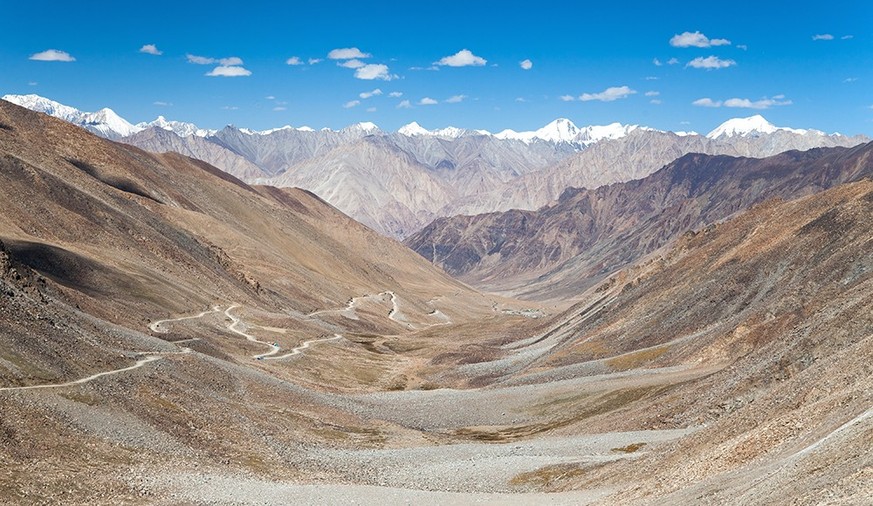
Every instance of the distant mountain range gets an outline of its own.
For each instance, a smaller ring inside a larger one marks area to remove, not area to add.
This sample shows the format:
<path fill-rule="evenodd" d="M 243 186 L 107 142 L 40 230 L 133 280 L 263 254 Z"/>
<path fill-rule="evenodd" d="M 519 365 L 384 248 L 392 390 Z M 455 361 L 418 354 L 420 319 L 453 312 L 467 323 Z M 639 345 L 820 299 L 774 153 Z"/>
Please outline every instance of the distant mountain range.
<path fill-rule="evenodd" d="M 862 136 L 849 136 L 775 126 L 759 115 L 728 120 L 704 137 L 694 132 L 666 132 L 642 126 L 618 124 L 578 127 L 566 118 L 556 120 L 535 131 L 521 132 L 506 129 L 498 133 L 449 127 L 430 131 L 414 122 L 389 133 L 366 121 L 338 130 L 286 126 L 262 131 L 227 126 L 220 130 L 206 130 L 192 124 L 160 118 L 150 122 L 133 125 L 108 109 L 89 114 L 36 95 L 5 95 L 3 99 L 68 121 L 103 137 L 128 143 L 153 152 L 175 152 L 201 159 L 249 183 L 303 188 L 314 192 L 344 212 L 381 233 L 398 238 L 405 238 L 438 217 L 520 209 L 536 209 L 556 200 L 567 187 L 595 187 L 644 177 L 686 153 L 726 154 L 737 156 L 763 157 L 794 149 L 857 145 L 869 140 Z"/>
<path fill-rule="evenodd" d="M 822 148 L 805 151 L 792 151 L 761 159 L 692 153 L 681 157 L 656 172 L 642 179 L 590 189 L 568 188 L 554 204 L 535 211 L 512 210 L 507 212 L 440 218 L 405 241 L 407 245 L 451 274 L 479 288 L 537 299 L 563 298 L 582 292 L 603 278 L 665 245 L 682 233 L 716 223 L 765 200 L 798 198 L 844 183 L 870 178 L 873 174 L 873 142 L 851 148 Z"/>

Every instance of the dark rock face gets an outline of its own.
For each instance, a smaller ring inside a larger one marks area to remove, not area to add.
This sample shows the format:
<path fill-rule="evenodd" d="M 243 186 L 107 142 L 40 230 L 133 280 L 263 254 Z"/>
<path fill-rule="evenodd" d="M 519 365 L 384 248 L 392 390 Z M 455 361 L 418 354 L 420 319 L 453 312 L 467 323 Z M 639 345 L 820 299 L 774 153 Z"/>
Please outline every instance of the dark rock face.
<path fill-rule="evenodd" d="M 803 152 L 793 151 L 762 159 L 690 154 L 680 158 L 645 179 L 591 189 L 567 189 L 557 203 L 536 211 L 515 211 L 439 219 L 405 241 L 407 245 L 450 273 L 485 288 L 507 290 L 551 280 L 575 279 L 555 287 L 566 287 L 568 283 L 579 289 L 589 286 L 603 276 L 659 248 L 683 232 L 722 220 L 755 204 L 773 198 L 789 199 L 814 193 L 842 183 L 860 180 L 873 174 L 873 143 L 850 148 L 818 148 Z"/>

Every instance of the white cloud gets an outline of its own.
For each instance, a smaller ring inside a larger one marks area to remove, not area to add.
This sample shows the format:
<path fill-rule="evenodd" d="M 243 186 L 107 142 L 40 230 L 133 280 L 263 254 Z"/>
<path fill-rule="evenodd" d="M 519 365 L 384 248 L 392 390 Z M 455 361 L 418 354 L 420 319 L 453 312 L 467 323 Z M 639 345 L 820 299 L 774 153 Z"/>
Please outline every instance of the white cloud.
<path fill-rule="evenodd" d="M 692 102 L 692 105 L 703 107 L 721 107 L 722 103 L 721 101 L 714 101 L 707 97 L 705 98 L 698 99 Z"/>
<path fill-rule="evenodd" d="M 517 97 L 516 99 L 515 97 L 515 102 L 524 103 L 529 102 L 523 97 Z"/>
<path fill-rule="evenodd" d="M 740 44 L 736 45 L 737 48 L 745 51 L 746 50 L 748 49 L 748 46 L 744 44 Z"/>
<path fill-rule="evenodd" d="M 337 65 L 343 67 L 347 68 L 356 69 L 365 66 L 366 64 L 360 60 L 356 59 L 352 59 L 341 62 L 338 62 Z"/>
<path fill-rule="evenodd" d="M 383 94 L 382 90 L 378 88 L 368 92 L 363 92 L 358 95 L 362 99 L 366 99 L 370 98 L 374 96 L 379 96 Z"/>
<path fill-rule="evenodd" d="M 188 63 L 206 65 L 214 63 L 216 59 L 207 57 L 199 56 L 191 54 L 186 54 L 186 56 Z"/>
<path fill-rule="evenodd" d="M 32 86 L 38 86 L 38 82 L 34 81 L 31 81 L 27 83 L 29 84 L 27 85 Z"/>
<path fill-rule="evenodd" d="M 715 56 L 710 56 L 705 58 L 701 57 L 698 57 L 690 61 L 685 67 L 690 67 L 710 70 L 715 69 L 726 68 L 737 64 L 734 60 L 727 59 L 723 60 Z"/>
<path fill-rule="evenodd" d="M 817 34 L 812 36 L 812 40 L 814 41 L 823 40 L 833 40 L 834 36 L 831 34 Z"/>
<path fill-rule="evenodd" d="M 852 35 L 845 35 L 841 37 L 841 40 L 847 40 L 852 39 L 855 37 Z"/>
<path fill-rule="evenodd" d="M 265 97 L 266 100 L 275 100 L 276 98 L 275 96 L 271 95 Z"/>
<path fill-rule="evenodd" d="M 455 95 L 445 100 L 446 103 L 459 103 L 463 101 L 468 96 L 464 95 Z"/>
<path fill-rule="evenodd" d="M 658 58 L 654 58 L 652 61 L 653 64 L 657 66 L 662 66 L 663 64 Z"/>
<path fill-rule="evenodd" d="M 709 98 L 702 98 L 694 101 L 691 105 L 706 107 L 721 107 L 759 109 L 768 109 L 774 106 L 783 106 L 792 104 L 792 100 L 786 100 L 784 95 L 780 94 L 769 98 L 765 97 L 758 100 L 753 100 L 742 98 L 732 98 L 722 101 L 716 101 Z"/>
<path fill-rule="evenodd" d="M 186 54 L 187 61 L 193 64 L 208 65 L 217 63 L 222 66 L 238 66 L 243 64 L 243 59 L 234 56 L 230 57 L 217 59 L 215 58 L 199 56 L 190 54 Z"/>
<path fill-rule="evenodd" d="M 647 76 L 644 78 L 646 81 L 650 81 L 659 80 L 659 77 L 653 76 Z"/>
<path fill-rule="evenodd" d="M 350 109 L 348 108 L 353 108 L 361 104 L 359 100 L 351 100 L 353 101 L 346 102 L 343 106 L 343 108 Z"/>
<path fill-rule="evenodd" d="M 356 46 L 351 48 L 338 48 L 330 51 L 327 56 L 330 59 L 338 60 L 359 59 L 363 59 L 371 57 L 371 54 L 362 52 Z"/>
<path fill-rule="evenodd" d="M 464 49 L 453 55 L 444 57 L 433 64 L 435 65 L 455 67 L 474 66 L 483 66 L 488 62 L 484 58 L 474 55 L 469 49 Z"/>
<path fill-rule="evenodd" d="M 379 79 L 389 81 L 397 78 L 397 75 L 390 74 L 388 66 L 383 64 L 368 64 L 356 69 L 355 74 L 356 79 L 369 80 Z"/>
<path fill-rule="evenodd" d="M 520 62 L 519 61 L 519 66 L 524 70 L 529 70 L 533 67 L 533 63 L 530 59 L 526 59 Z"/>
<path fill-rule="evenodd" d="M 377 108 L 375 107 L 370 107 L 365 110 L 368 112 L 376 112 L 377 110 Z"/>
<path fill-rule="evenodd" d="M 323 61 L 323 59 L 317 58 L 309 58 L 308 60 L 308 64 L 310 65 L 314 65 L 319 63 Z"/>
<path fill-rule="evenodd" d="M 667 62 L 668 65 L 675 65 L 680 63 L 680 62 L 677 58 L 673 57 L 674 58 L 670 58 Z"/>
<path fill-rule="evenodd" d="M 147 44 L 142 46 L 139 50 L 140 53 L 155 55 L 161 55 L 164 53 L 157 49 L 156 45 L 152 44 Z"/>
<path fill-rule="evenodd" d="M 580 101 L 601 101 L 606 102 L 613 101 L 618 99 L 625 98 L 630 95 L 637 93 L 635 90 L 633 90 L 627 86 L 621 86 L 619 87 L 610 87 L 602 92 L 596 93 L 583 93 L 579 98 Z"/>
<path fill-rule="evenodd" d="M 699 31 L 692 32 L 684 32 L 681 34 L 674 35 L 669 42 L 671 46 L 678 47 L 695 47 L 706 48 L 712 46 L 730 45 L 731 41 L 719 38 L 715 39 L 710 39 Z"/>
<path fill-rule="evenodd" d="M 418 105 L 435 105 L 439 102 L 429 97 L 423 97 L 418 103 Z"/>
<path fill-rule="evenodd" d="M 391 97 L 396 98 L 403 96 L 403 93 L 401 92 L 392 92 L 387 96 Z"/>
<path fill-rule="evenodd" d="M 561 100 L 567 102 L 574 101 L 575 99 L 575 97 L 571 95 L 563 95 L 559 97 L 560 99 Z"/>
<path fill-rule="evenodd" d="M 660 96 L 660 92 L 656 91 L 646 91 L 644 95 L 648 97 Z"/>
<path fill-rule="evenodd" d="M 172 104 L 167 102 L 161 101 L 157 101 L 153 102 L 153 105 L 162 107 L 171 106 Z"/>
<path fill-rule="evenodd" d="M 412 106 L 409 100 L 402 100 L 396 107 L 396 108 L 401 109 L 407 109 L 412 108 Z"/>
<path fill-rule="evenodd" d="M 237 110 L 240 108 L 236 106 L 223 106 L 222 109 L 225 110 Z"/>
<path fill-rule="evenodd" d="M 276 106 L 271 110 L 278 112 L 287 110 L 287 107 L 283 106 Z"/>
<path fill-rule="evenodd" d="M 724 107 L 740 108 L 763 109 L 768 109 L 773 106 L 778 106 L 791 105 L 793 101 L 784 99 L 784 95 L 777 95 L 776 97 L 770 98 L 766 98 L 754 101 L 748 99 L 732 98 L 724 101 Z"/>
<path fill-rule="evenodd" d="M 49 49 L 44 51 L 34 54 L 29 57 L 30 60 L 41 61 L 49 61 L 72 62 L 77 60 L 68 53 L 64 51 L 53 49 Z"/>
<path fill-rule="evenodd" d="M 654 99 L 650 100 L 650 103 L 655 105 L 659 105 L 663 102 L 661 100 L 657 99 Z"/>
<path fill-rule="evenodd" d="M 252 72 L 240 66 L 231 66 L 221 65 L 204 75 L 212 77 L 237 77 L 250 76 Z"/>
<path fill-rule="evenodd" d="M 844 83 L 850 83 L 858 81 L 858 78 L 856 77 L 849 77 L 851 78 L 847 78 L 842 81 Z"/>
<path fill-rule="evenodd" d="M 302 65 L 305 63 L 297 56 L 292 56 L 286 60 L 286 64 L 293 66 Z"/>

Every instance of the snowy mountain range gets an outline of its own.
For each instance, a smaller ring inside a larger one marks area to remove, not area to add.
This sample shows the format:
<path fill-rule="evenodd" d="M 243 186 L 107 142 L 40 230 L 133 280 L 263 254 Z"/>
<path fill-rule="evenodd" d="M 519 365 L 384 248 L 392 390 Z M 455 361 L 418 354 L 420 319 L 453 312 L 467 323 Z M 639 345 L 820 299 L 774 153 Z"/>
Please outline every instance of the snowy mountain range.
<path fill-rule="evenodd" d="M 4 95 L 2 99 L 32 110 L 50 115 L 87 129 L 106 138 L 115 139 L 128 136 L 141 130 L 138 126 L 133 125 L 108 108 L 104 108 L 96 112 L 84 112 L 74 108 L 34 94 L 28 95 Z"/>
<path fill-rule="evenodd" d="M 427 136 L 449 139 L 456 139 L 468 136 L 490 136 L 502 140 L 517 140 L 528 144 L 539 141 L 570 144 L 580 150 L 601 140 L 622 138 L 637 129 L 656 130 L 648 127 L 616 123 L 579 127 L 567 118 L 559 118 L 537 130 L 520 132 L 509 129 L 493 134 L 487 130 L 450 127 L 429 130 L 414 121 L 396 130 L 398 134 L 410 137 Z M 95 112 L 85 112 L 38 95 L 24 95 L 3 95 L 3 99 L 32 110 L 44 113 L 83 127 L 105 137 L 116 139 L 123 138 L 152 127 L 168 130 L 182 137 L 194 136 L 205 137 L 214 136 L 219 130 L 202 129 L 193 123 L 169 120 L 160 115 L 154 121 L 132 124 L 107 107 Z M 802 135 L 827 136 L 823 131 L 774 126 L 759 114 L 745 118 L 734 118 L 726 121 L 705 136 L 711 139 L 735 137 L 755 137 L 781 131 Z M 368 134 L 387 133 L 371 122 L 363 122 L 348 126 L 338 131 L 325 128 L 321 132 L 362 132 Z M 244 128 L 238 130 L 247 135 L 268 135 L 281 131 L 317 132 L 308 126 L 295 127 L 287 125 L 282 127 L 258 131 Z M 695 132 L 673 132 L 679 135 L 695 135 Z"/>
<path fill-rule="evenodd" d="M 581 127 L 562 117 L 534 131 L 504 130 L 498 133 L 452 127 L 429 130 L 414 122 L 387 133 L 371 122 L 357 123 L 338 130 L 287 126 L 259 131 L 229 125 L 220 130 L 208 130 L 191 123 L 167 120 L 163 117 L 133 125 L 107 108 L 90 114 L 36 95 L 5 95 L 4 100 L 69 121 L 103 137 L 128 143 L 153 152 L 177 152 L 209 163 L 247 182 L 311 190 L 349 215 L 385 235 L 402 238 L 418 230 L 436 217 L 517 209 L 536 209 L 558 198 L 567 187 L 593 187 L 643 178 L 686 153 L 720 154 L 761 158 L 792 149 L 857 145 L 870 139 L 776 126 L 759 115 L 728 120 L 704 136 L 691 132 L 666 132 L 642 126 L 616 123 Z"/>

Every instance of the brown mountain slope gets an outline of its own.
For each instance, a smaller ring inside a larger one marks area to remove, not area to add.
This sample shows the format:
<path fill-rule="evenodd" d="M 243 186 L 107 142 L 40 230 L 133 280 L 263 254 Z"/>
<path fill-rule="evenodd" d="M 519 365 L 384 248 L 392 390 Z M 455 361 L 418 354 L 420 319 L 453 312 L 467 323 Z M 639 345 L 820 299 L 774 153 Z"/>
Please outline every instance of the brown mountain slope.
<path fill-rule="evenodd" d="M 607 503 L 813 504 L 825 497 L 836 503 L 857 504 L 872 493 L 870 475 L 873 458 L 869 450 L 873 435 L 873 237 L 873 182 L 866 180 L 789 202 L 768 201 L 733 219 L 700 232 L 685 234 L 672 249 L 624 272 L 589 293 L 592 301 L 605 297 L 609 304 L 582 322 L 578 317 L 591 303 L 578 304 L 560 318 L 571 323 L 552 334 L 550 347 L 509 381 L 538 382 L 576 376 L 615 373 L 631 378 L 656 370 L 680 377 L 676 383 L 623 391 L 626 397 L 605 414 L 592 409 L 597 403 L 581 393 L 563 398 L 554 413 L 590 413 L 583 418 L 588 431 L 698 426 L 698 430 L 665 449 L 604 467 L 586 463 L 522 477 L 529 480 L 559 471 L 563 478 L 549 483 L 554 488 L 614 485 L 618 492 Z"/>
<path fill-rule="evenodd" d="M 479 287 L 535 298 L 555 298 L 580 292 L 604 276 L 662 246 L 681 232 L 723 219 L 756 203 L 772 197 L 791 198 L 812 193 L 842 182 L 858 180 L 873 173 L 873 143 L 852 148 L 824 148 L 801 152 L 794 151 L 763 159 L 735 158 L 726 156 L 686 155 L 644 179 L 594 189 L 568 189 L 556 204 L 534 211 L 514 211 L 439 219 L 407 240 L 406 244 L 447 271 Z"/>
<path fill-rule="evenodd" d="M 305 312 L 344 305 L 351 297 L 394 290 L 406 303 L 409 314 L 434 310 L 425 303 L 437 295 L 459 294 L 459 320 L 467 309 L 478 306 L 490 311 L 484 299 L 428 264 L 397 242 L 378 236 L 307 192 L 291 189 L 252 188 L 204 163 L 173 154 L 153 155 L 132 147 L 105 141 L 60 121 L 0 101 L 0 236 L 9 259 L 52 280 L 67 301 L 92 315 L 132 328 L 142 328 L 148 320 L 181 313 L 195 312 L 214 304 L 245 304 L 266 309 Z"/>

